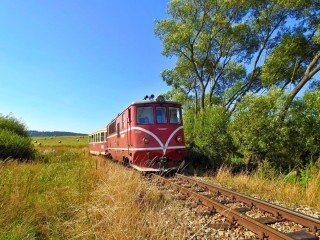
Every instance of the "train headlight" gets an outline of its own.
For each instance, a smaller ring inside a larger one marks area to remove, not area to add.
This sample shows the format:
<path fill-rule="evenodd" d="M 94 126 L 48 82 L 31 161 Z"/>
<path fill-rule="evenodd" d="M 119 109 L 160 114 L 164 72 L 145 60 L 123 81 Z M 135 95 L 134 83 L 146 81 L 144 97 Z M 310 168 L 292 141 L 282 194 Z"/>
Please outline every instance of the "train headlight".
<path fill-rule="evenodd" d="M 160 95 L 156 98 L 157 103 L 158 102 L 161 103 L 165 102 L 165 100 L 164 96 Z"/>
<path fill-rule="evenodd" d="M 144 137 L 143 140 L 144 143 L 147 144 L 148 144 L 150 140 L 149 139 L 148 137 Z"/>
<path fill-rule="evenodd" d="M 177 136 L 176 141 L 177 139 L 177 142 L 181 143 L 183 140 L 182 136 Z"/>

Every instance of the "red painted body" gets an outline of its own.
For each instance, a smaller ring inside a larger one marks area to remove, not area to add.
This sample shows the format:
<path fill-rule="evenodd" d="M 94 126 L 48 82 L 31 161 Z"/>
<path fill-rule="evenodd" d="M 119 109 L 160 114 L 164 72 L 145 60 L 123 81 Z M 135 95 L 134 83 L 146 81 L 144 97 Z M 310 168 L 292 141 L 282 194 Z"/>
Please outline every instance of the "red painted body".
<path fill-rule="evenodd" d="M 103 155 L 131 166 L 141 171 L 156 171 L 177 169 L 183 163 L 186 152 L 184 138 L 181 108 L 180 103 L 168 101 L 144 100 L 133 103 L 121 113 L 107 126 L 105 130 L 101 130 L 90 134 L 89 139 L 89 145 L 90 153 Z M 105 131 L 106 135 L 105 139 L 98 135 Z"/>

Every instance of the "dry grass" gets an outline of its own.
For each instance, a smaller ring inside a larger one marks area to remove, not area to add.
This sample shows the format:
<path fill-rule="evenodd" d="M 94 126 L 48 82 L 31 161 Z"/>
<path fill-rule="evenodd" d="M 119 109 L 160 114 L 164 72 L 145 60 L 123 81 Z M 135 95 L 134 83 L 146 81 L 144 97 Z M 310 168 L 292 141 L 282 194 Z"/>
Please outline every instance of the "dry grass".
<path fill-rule="evenodd" d="M 73 149 L 62 147 L 57 148 L 51 147 L 38 157 L 34 163 L 0 162 L 0 239 L 185 239 L 186 228 L 179 217 L 179 206 L 167 196 L 154 187 L 142 180 L 139 173 L 98 157 L 94 158 L 90 156 L 82 149 Z"/>
<path fill-rule="evenodd" d="M 186 231 L 182 228 L 173 227 L 174 221 L 181 221 L 176 219 L 178 209 L 171 200 L 170 197 L 165 195 L 156 188 L 151 186 L 146 182 L 141 180 L 140 174 L 133 170 L 123 169 L 123 167 L 109 162 L 104 162 L 104 164 L 99 164 L 100 178 L 98 186 L 95 191 L 91 193 L 91 199 L 81 207 L 81 209 L 75 217 L 65 223 L 68 230 L 66 234 L 68 238 L 83 239 L 183 239 Z"/>
<path fill-rule="evenodd" d="M 60 151 L 51 152 L 42 158 L 31 163 L 18 163 L 15 161 L 0 162 L 0 184 L 1 188 L 0 195 L 0 239 L 32 239 L 61 238 L 60 230 L 64 221 L 72 217 L 77 206 L 84 203 L 88 199 L 90 191 L 94 188 L 96 180 L 96 175 L 89 157 L 83 154 L 81 150 L 73 151 L 75 150 L 68 151 L 58 150 Z"/>
<path fill-rule="evenodd" d="M 314 203 L 315 206 L 319 209 L 320 209 L 320 174 L 320 170 L 316 175 L 309 183 L 305 191 L 306 193 L 306 197 L 310 202 Z"/>
<path fill-rule="evenodd" d="M 229 169 L 225 167 L 221 167 L 214 178 L 208 177 L 211 180 L 218 181 L 225 185 L 236 189 L 245 194 L 253 194 L 267 200 L 276 200 L 287 203 L 291 205 L 299 204 L 304 205 L 310 206 L 315 208 L 320 209 L 320 172 L 312 179 L 306 187 L 299 184 L 285 181 L 285 177 L 280 176 L 275 178 L 271 180 L 261 178 L 257 173 L 251 174 L 242 173 L 242 174 L 233 175 Z"/>

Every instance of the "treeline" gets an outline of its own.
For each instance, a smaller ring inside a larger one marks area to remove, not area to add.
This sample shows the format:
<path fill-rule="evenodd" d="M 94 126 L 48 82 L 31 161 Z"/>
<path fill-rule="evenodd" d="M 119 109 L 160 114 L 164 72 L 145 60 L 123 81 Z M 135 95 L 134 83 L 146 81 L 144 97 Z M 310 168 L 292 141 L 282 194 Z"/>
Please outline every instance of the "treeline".
<path fill-rule="evenodd" d="M 0 114 L 0 160 L 14 159 L 19 160 L 25 160 L 34 158 L 35 152 L 32 142 L 32 140 L 28 133 L 25 125 L 11 115 L 4 116 Z"/>
<path fill-rule="evenodd" d="M 168 5 L 169 18 L 156 21 L 155 33 L 163 42 L 163 56 L 176 58 L 175 67 L 162 71 L 162 78 L 172 89 L 166 96 L 183 103 L 184 107 L 185 131 L 189 152 L 203 160 L 203 166 L 212 169 L 224 163 L 231 163 L 237 165 L 255 166 L 262 163 L 280 171 L 288 171 L 294 168 L 303 168 L 310 164 L 316 164 L 320 156 L 320 105 L 320 83 L 319 79 L 320 61 L 320 2 L 316 0 L 293 1 L 283 0 L 244 1 L 232 0 L 172 0 Z"/>

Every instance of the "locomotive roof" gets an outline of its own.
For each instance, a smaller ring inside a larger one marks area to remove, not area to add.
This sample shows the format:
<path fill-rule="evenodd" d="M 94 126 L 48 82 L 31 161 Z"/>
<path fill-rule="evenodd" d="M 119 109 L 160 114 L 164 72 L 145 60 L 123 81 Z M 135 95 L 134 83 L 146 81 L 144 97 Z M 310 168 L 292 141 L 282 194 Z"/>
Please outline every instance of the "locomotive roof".
<path fill-rule="evenodd" d="M 131 105 L 140 104 L 150 104 L 159 103 L 161 104 L 166 103 L 173 104 L 177 104 L 182 105 L 178 102 L 170 101 L 166 101 L 164 96 L 162 95 L 160 95 L 155 98 L 155 97 L 153 94 L 149 96 L 147 95 L 145 96 L 143 100 L 132 102 Z"/>
<path fill-rule="evenodd" d="M 173 101 L 169 101 L 165 100 L 161 95 L 159 96 L 157 97 L 159 98 L 153 99 L 155 98 L 149 99 L 145 99 L 137 101 L 132 102 L 126 109 L 122 111 L 122 112 L 129 108 L 129 107 L 133 105 L 144 104 L 153 104 L 157 103 L 164 104 L 176 104 L 181 105 L 181 103 Z M 122 113 L 119 113 L 108 125 L 107 123 L 107 127 L 109 125 L 116 120 L 116 118 Z"/>
<path fill-rule="evenodd" d="M 144 104 L 155 103 L 159 103 L 158 101 L 154 100 L 142 100 L 138 101 L 135 101 L 131 103 L 131 105 L 138 104 Z M 161 103 L 177 104 L 181 105 L 181 103 L 172 101 L 165 101 Z"/>

